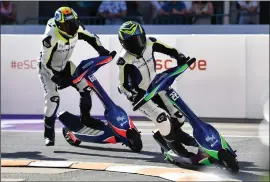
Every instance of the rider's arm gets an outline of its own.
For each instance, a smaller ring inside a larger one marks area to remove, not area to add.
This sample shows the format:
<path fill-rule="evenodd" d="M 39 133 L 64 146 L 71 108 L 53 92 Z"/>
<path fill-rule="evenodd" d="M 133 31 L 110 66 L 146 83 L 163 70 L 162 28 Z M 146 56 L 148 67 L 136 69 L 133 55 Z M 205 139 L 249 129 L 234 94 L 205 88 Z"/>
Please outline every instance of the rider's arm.
<path fill-rule="evenodd" d="M 134 101 L 134 97 L 137 95 L 139 90 L 140 90 L 137 84 L 137 80 L 142 79 L 137 77 L 136 70 L 135 66 L 131 64 L 126 63 L 126 61 L 121 57 L 117 60 L 117 64 L 119 67 L 119 74 L 120 84 L 118 88 L 118 89 L 120 93 L 124 93 L 130 101 Z"/>
<path fill-rule="evenodd" d="M 178 65 L 181 64 L 185 64 L 187 60 L 186 60 L 184 55 L 176 50 L 176 49 L 165 44 L 159 41 L 155 38 L 153 37 L 148 38 L 153 42 L 153 47 L 152 45 L 153 51 L 154 52 L 159 52 L 170 56 L 176 59 L 178 63 Z"/>
<path fill-rule="evenodd" d="M 40 54 L 40 58 L 39 58 L 43 64 L 47 68 L 46 70 L 50 73 L 51 77 L 53 76 L 53 72 L 51 67 L 51 63 L 53 55 L 57 48 L 57 42 L 54 38 L 53 35 L 50 34 L 50 29 L 47 28 L 43 37 L 42 42 L 42 48 Z"/>
<path fill-rule="evenodd" d="M 89 43 L 99 54 L 100 55 L 102 56 L 109 55 L 109 51 L 103 47 L 103 46 L 100 41 L 98 36 L 96 34 L 92 34 L 88 31 L 85 28 L 83 24 L 80 24 L 78 32 L 78 38 L 79 40 L 83 40 Z"/>

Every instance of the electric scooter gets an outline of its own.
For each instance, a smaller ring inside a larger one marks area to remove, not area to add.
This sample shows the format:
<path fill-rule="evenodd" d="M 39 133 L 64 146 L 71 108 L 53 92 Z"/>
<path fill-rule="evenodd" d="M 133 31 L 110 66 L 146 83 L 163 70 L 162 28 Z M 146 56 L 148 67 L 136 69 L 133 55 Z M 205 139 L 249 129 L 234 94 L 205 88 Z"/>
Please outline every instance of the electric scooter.
<path fill-rule="evenodd" d="M 86 126 L 81 123 L 79 117 L 70 113 L 67 111 L 59 113 L 58 117 L 60 121 L 64 126 L 62 129 L 63 136 L 68 143 L 73 146 L 79 146 L 81 142 L 99 143 L 104 144 L 109 143 L 113 144 L 118 143 L 122 143 L 130 148 L 133 152 L 140 152 L 143 147 L 140 133 L 135 126 L 133 122 L 123 109 L 112 101 L 105 91 L 99 83 L 97 79 L 93 74 L 101 67 L 112 61 L 113 57 L 111 56 L 101 56 L 82 61 L 78 66 L 72 76 L 72 84 L 79 84 L 84 78 L 88 85 L 88 89 L 94 90 L 93 91 L 101 101 L 105 109 L 104 114 L 106 121 L 103 121 L 104 125 L 99 128 L 94 129 Z"/>
<path fill-rule="evenodd" d="M 228 170 L 232 172 L 239 172 L 239 167 L 237 159 L 236 151 L 234 151 L 226 141 L 213 126 L 200 120 L 193 112 L 185 103 L 174 89 L 170 87 L 173 84 L 174 80 L 193 64 L 197 59 L 193 58 L 185 64 L 180 66 L 175 67 L 158 74 L 155 77 L 148 88 L 143 98 L 137 102 L 134 106 L 133 110 L 135 111 L 160 92 L 165 91 L 167 97 L 174 106 L 178 109 L 185 115 L 193 129 L 193 135 L 199 146 L 209 157 L 202 161 L 201 162 L 202 165 L 210 165 L 216 162 L 223 165 Z M 176 154 L 171 151 L 168 147 L 165 147 L 159 142 L 162 148 L 165 152 L 166 159 L 167 159 L 174 163 L 176 158 Z"/>

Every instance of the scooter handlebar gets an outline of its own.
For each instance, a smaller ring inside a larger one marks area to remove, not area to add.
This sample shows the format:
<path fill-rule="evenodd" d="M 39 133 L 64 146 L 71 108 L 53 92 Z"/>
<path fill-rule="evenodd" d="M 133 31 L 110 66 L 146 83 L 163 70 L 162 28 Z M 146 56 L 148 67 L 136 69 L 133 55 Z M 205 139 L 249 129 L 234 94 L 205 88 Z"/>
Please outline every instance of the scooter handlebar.
<path fill-rule="evenodd" d="M 154 83 L 151 83 L 149 89 L 148 87 L 147 92 L 141 100 L 134 104 L 133 111 L 139 110 L 138 109 L 152 98 L 159 92 L 168 88 L 174 82 L 175 78 L 179 76 L 181 74 L 192 64 L 197 60 L 195 58 L 191 58 L 186 64 L 177 66 L 177 67 L 172 68 L 162 73 L 160 73 L 158 78 L 157 79 L 159 83 L 158 86 L 153 87 Z M 167 73 L 169 75 L 162 78 L 162 76 Z M 179 67 L 184 69 L 182 71 L 178 71 L 179 69 Z M 189 66 L 185 68 L 184 67 L 185 65 Z M 155 79 L 151 82 L 155 82 L 156 81 Z M 157 90 L 154 92 L 152 91 Z M 172 78 L 171 79 L 171 80 L 168 79 Z M 163 85 L 163 89 L 162 87 Z"/>

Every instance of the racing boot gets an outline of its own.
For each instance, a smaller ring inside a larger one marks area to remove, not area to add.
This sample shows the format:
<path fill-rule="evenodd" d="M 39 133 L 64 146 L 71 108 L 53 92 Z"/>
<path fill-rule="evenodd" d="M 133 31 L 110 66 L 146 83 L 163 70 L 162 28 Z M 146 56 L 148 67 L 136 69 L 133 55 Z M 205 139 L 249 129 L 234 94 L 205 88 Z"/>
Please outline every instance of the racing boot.
<path fill-rule="evenodd" d="M 80 120 L 82 124 L 88 127 L 95 129 L 102 129 L 100 128 L 104 127 L 105 123 L 100 120 L 96 118 L 91 117 L 90 114 L 91 113 L 81 113 Z"/>
<path fill-rule="evenodd" d="M 176 130 L 174 131 L 178 137 L 180 142 L 185 145 L 187 146 L 191 146 L 198 147 L 198 145 L 195 139 L 187 133 L 183 131 L 181 127 L 183 126 L 184 122 L 182 119 L 181 120 L 178 118 L 183 118 L 184 117 L 180 112 L 174 115 L 178 115 L 178 117 L 177 118 L 173 117 L 170 118 L 170 120 L 173 126 L 172 129 Z"/>
<path fill-rule="evenodd" d="M 81 94 L 80 103 L 80 120 L 82 124 L 86 126 L 94 129 L 98 129 L 103 127 L 104 126 L 104 122 L 101 121 L 101 120 L 94 118 L 90 116 L 90 111 L 92 106 L 92 102 L 91 97 L 89 92 L 82 92 L 84 93 L 79 93 Z"/>
<path fill-rule="evenodd" d="M 44 124 L 44 134 L 45 142 L 45 146 L 54 146 L 55 144 L 55 132 L 54 128 L 55 122 L 55 117 L 46 117 L 45 115 Z"/>

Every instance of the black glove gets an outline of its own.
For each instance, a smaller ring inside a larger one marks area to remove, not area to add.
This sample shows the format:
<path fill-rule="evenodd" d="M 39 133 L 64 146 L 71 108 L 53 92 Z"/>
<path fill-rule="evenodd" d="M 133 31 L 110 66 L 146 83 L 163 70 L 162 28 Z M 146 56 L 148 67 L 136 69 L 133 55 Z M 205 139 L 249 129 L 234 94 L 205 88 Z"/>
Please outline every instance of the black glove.
<path fill-rule="evenodd" d="M 112 53 L 111 51 L 109 55 L 112 56 L 113 59 L 116 55 L 118 53 L 116 51 L 112 51 Z"/>
<path fill-rule="evenodd" d="M 186 64 L 190 59 L 190 57 L 185 57 L 185 55 L 180 53 L 176 58 L 177 62 L 177 65 L 180 66 Z"/>
<path fill-rule="evenodd" d="M 146 92 L 145 90 L 139 88 L 137 89 L 136 90 L 132 96 L 129 100 L 131 101 L 133 106 L 143 98 Z"/>
<path fill-rule="evenodd" d="M 60 90 L 61 90 L 68 87 L 72 85 L 73 84 L 72 80 L 73 82 L 73 78 L 72 76 L 68 77 L 62 77 L 54 75 L 51 79 L 57 86 L 57 89 Z"/>
<path fill-rule="evenodd" d="M 109 56 L 110 55 L 110 51 L 109 51 L 102 46 L 101 48 L 100 46 L 100 50 L 98 52 L 100 56 Z"/>

